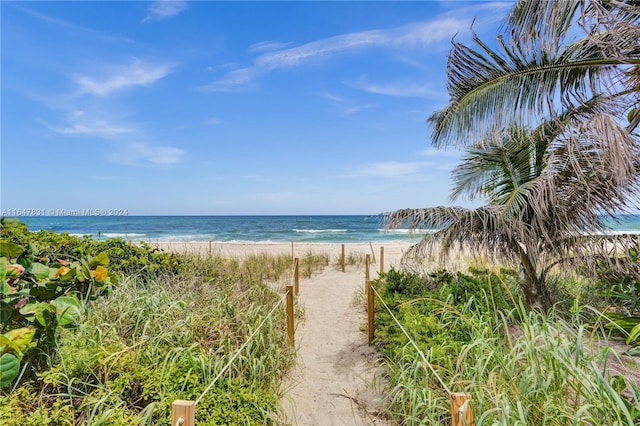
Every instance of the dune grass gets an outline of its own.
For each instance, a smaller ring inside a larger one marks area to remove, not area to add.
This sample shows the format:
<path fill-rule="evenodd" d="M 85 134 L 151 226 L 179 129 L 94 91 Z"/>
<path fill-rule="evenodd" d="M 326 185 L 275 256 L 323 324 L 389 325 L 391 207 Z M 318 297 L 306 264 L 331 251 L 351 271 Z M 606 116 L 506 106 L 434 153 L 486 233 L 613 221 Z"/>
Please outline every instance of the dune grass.
<path fill-rule="evenodd" d="M 476 425 L 637 425 L 640 421 L 640 392 L 636 379 L 619 373 L 619 369 L 609 368 L 612 364 L 631 363 L 630 370 L 637 369 L 637 361 L 625 359 L 616 351 L 602 342 L 611 338 L 602 328 L 592 324 L 594 310 L 575 311 L 572 318 L 563 319 L 554 312 L 544 313 L 526 310 L 516 294 L 510 291 L 510 276 L 488 273 L 473 276 L 464 274 L 432 276 L 430 281 L 419 277 L 394 276 L 378 283 L 378 288 L 387 304 L 417 343 L 446 386 L 453 392 L 471 393 Z M 404 336 L 384 308 L 377 306 L 377 345 L 385 356 L 389 406 L 386 414 L 400 424 L 408 425 L 444 424 L 451 421 L 450 405 L 447 392 Z"/>
<path fill-rule="evenodd" d="M 12 393 L 0 395 L 0 423 L 8 425 L 45 424 L 144 424 L 169 425 L 171 404 L 176 399 L 196 400 L 229 359 L 263 320 L 274 305 L 280 302 L 282 295 L 265 286 L 263 280 L 283 278 L 291 269 L 291 260 L 262 256 L 241 261 L 230 259 L 187 256 L 181 273 L 162 275 L 148 283 L 134 277 L 124 277 L 110 295 L 87 306 L 85 317 L 75 329 L 61 330 L 55 353 L 48 361 L 49 368 L 40 373 L 37 380 L 24 383 Z M 280 305 L 227 371 L 198 404 L 195 411 L 198 424 L 274 424 L 279 416 L 282 376 L 294 360 L 294 352 L 287 342 L 284 306 Z"/>

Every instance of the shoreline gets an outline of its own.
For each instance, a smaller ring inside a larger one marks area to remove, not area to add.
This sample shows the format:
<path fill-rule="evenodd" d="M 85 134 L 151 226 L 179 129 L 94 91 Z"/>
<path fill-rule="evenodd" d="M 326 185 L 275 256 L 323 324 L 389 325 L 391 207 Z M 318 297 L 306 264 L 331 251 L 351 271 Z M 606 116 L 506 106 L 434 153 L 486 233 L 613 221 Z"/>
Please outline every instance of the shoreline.
<path fill-rule="evenodd" d="M 183 254 L 205 255 L 228 257 L 245 257 L 253 255 L 269 254 L 274 255 L 291 255 L 300 257 L 309 254 L 327 253 L 333 259 L 339 258 L 342 253 L 342 245 L 344 244 L 346 257 L 352 254 L 371 255 L 372 262 L 379 259 L 381 252 L 381 248 L 384 248 L 384 267 L 399 266 L 403 255 L 414 243 L 401 242 L 365 243 L 326 243 L 304 242 L 274 243 L 257 242 L 247 243 L 225 242 L 186 242 L 167 242 L 149 243 L 150 247 L 155 247 L 165 251 Z"/>

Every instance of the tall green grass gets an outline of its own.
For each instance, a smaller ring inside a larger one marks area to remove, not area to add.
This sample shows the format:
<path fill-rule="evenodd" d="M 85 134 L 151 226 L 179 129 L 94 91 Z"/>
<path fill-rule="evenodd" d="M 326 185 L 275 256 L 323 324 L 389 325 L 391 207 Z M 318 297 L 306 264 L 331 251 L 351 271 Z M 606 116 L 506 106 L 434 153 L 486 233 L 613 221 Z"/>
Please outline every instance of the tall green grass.
<path fill-rule="evenodd" d="M 39 380 L 24 384 L 12 394 L 0 395 L 0 423 L 8 425 L 79 424 L 127 425 L 136 424 L 169 425 L 171 404 L 176 399 L 196 400 L 234 353 L 248 338 L 282 296 L 265 285 L 263 280 L 283 278 L 291 270 L 291 259 L 259 257 L 242 261 L 220 258 L 186 257 L 181 273 L 161 276 L 148 283 L 133 277 L 124 278 L 109 296 L 87 306 L 87 315 L 76 329 L 61 331 L 56 352 L 49 361 L 51 367 L 39 375 Z M 295 356 L 287 341 L 284 305 L 280 306 L 216 384 L 196 406 L 197 424 L 273 424 L 280 415 L 281 380 Z"/>
<path fill-rule="evenodd" d="M 418 277 L 394 277 L 394 282 L 378 283 L 385 300 L 418 344 L 428 360 L 449 389 L 455 392 L 469 392 L 472 396 L 472 404 L 476 425 L 640 425 L 640 394 L 636 377 L 624 377 L 608 366 L 625 362 L 614 350 L 603 343 L 608 337 L 600 328 L 568 321 L 553 313 L 528 312 L 509 289 L 510 277 L 498 274 L 481 274 L 477 276 L 458 274 L 447 277 L 428 280 Z M 421 425 L 444 424 L 451 421 L 449 398 L 443 387 L 382 308 L 378 307 L 379 348 L 385 355 L 389 402 L 388 415 L 402 425 Z M 422 294 L 403 296 L 408 289 Z M 405 284 L 398 287 L 399 280 Z"/>

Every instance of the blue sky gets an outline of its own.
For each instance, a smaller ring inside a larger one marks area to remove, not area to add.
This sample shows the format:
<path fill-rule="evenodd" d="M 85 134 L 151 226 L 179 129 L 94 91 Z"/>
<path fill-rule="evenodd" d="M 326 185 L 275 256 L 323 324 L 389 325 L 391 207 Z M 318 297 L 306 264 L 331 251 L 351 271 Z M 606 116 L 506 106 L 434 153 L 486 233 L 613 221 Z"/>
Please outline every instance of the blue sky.
<path fill-rule="evenodd" d="M 409 207 L 425 207 L 449 204 L 450 172 L 460 157 L 458 150 L 435 151 L 431 146 L 427 116 L 446 105 L 446 59 L 452 37 L 467 42 L 471 27 L 485 40 L 493 40 L 511 3 L 457 2 L 28 2 L 1 1 L 1 95 L 2 99 L 1 158 L 1 209 L 128 209 L 130 215 L 323 214 L 372 214 Z"/>

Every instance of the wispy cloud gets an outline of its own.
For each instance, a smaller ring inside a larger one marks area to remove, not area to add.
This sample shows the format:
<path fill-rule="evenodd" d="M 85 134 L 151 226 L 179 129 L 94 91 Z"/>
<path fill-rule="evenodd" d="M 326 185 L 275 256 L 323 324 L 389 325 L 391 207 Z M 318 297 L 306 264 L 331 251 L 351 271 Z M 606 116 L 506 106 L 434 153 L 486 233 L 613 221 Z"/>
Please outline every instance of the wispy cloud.
<path fill-rule="evenodd" d="M 109 74 L 98 77 L 92 77 L 84 75 L 77 75 L 73 77 L 74 82 L 76 83 L 81 93 L 88 93 L 97 96 L 105 96 L 118 91 L 132 87 L 139 86 L 149 86 L 173 72 L 174 66 L 170 64 L 158 64 L 150 63 L 134 58 L 128 64 L 111 66 Z"/>
<path fill-rule="evenodd" d="M 148 164 L 159 166 L 167 166 L 176 164 L 182 161 L 185 153 L 183 149 L 167 146 L 156 146 L 138 141 L 119 148 L 111 157 L 112 161 L 132 166 L 138 166 Z"/>
<path fill-rule="evenodd" d="M 373 103 L 360 103 L 333 93 L 325 91 L 317 95 L 329 101 L 333 109 L 342 115 L 351 115 L 359 112 L 364 110 L 376 108 L 379 106 Z"/>
<path fill-rule="evenodd" d="M 64 127 L 55 127 L 47 126 L 52 130 L 61 134 L 84 138 L 84 140 L 99 138 L 107 140 L 112 142 L 111 146 L 113 151 L 110 157 L 112 161 L 127 165 L 141 165 L 148 164 L 160 166 L 172 165 L 182 161 L 185 153 L 182 149 L 169 146 L 160 146 L 145 142 L 149 137 L 146 132 L 133 125 L 118 123 L 118 118 L 98 116 L 77 109 L 67 116 L 68 125 Z"/>
<path fill-rule="evenodd" d="M 431 157 L 453 157 L 458 158 L 463 154 L 463 150 L 452 148 L 454 149 L 439 149 L 430 147 L 423 150 L 416 154 L 420 156 Z"/>
<path fill-rule="evenodd" d="M 375 177 L 392 178 L 405 177 L 417 174 L 417 173 L 426 168 L 433 167 L 435 163 L 429 162 L 401 162 L 390 161 L 386 162 L 381 162 L 370 164 L 357 168 L 348 177 L 366 177 L 364 176 Z"/>
<path fill-rule="evenodd" d="M 432 99 L 441 99 L 445 101 L 449 98 L 445 89 L 435 88 L 429 84 L 407 82 L 389 83 L 372 83 L 365 81 L 362 77 L 356 82 L 352 83 L 348 83 L 349 86 L 371 93 L 382 95 L 398 97 L 410 97 Z"/>
<path fill-rule="evenodd" d="M 84 111 L 76 110 L 67 116 L 68 125 L 63 127 L 55 127 L 47 126 L 52 130 L 58 133 L 68 135 L 78 135 L 103 138 L 106 139 L 114 139 L 120 137 L 121 135 L 134 133 L 136 130 L 133 126 L 126 124 L 117 124 L 109 119 L 102 117 L 93 117 L 89 115 Z"/>
<path fill-rule="evenodd" d="M 251 66 L 239 69 L 231 72 L 221 79 L 203 89 L 211 91 L 227 91 L 236 90 L 241 86 L 254 83 L 255 79 L 262 74 L 276 70 L 295 67 L 328 59 L 337 55 L 378 48 L 425 47 L 433 43 L 450 38 L 458 32 L 469 27 L 470 19 L 447 16 L 435 20 L 418 22 L 391 29 L 379 29 L 343 34 L 311 42 L 294 47 L 276 50 L 261 54 L 255 58 Z M 276 47 L 273 42 L 269 41 L 252 45 L 251 52 L 262 52 L 261 47 Z"/>
<path fill-rule="evenodd" d="M 8 4 L 15 8 L 44 22 L 76 33 L 80 33 L 84 36 L 88 36 L 106 41 L 118 41 L 116 42 L 129 41 L 126 37 L 115 36 L 112 34 L 106 34 L 87 27 L 83 26 L 64 20 L 53 17 L 33 10 L 17 4 L 15 2 L 11 3 L 5 3 L 3 7 Z"/>
<path fill-rule="evenodd" d="M 159 20 L 169 19 L 177 15 L 188 7 L 187 2 L 180 0 L 159 0 L 157 1 L 153 1 L 147 9 L 147 13 L 145 17 L 142 21 L 142 23 Z"/>
<path fill-rule="evenodd" d="M 265 41 L 259 42 L 249 46 L 248 51 L 252 53 L 259 52 L 265 52 L 279 50 L 283 49 L 292 43 L 286 43 L 274 41 Z"/>
<path fill-rule="evenodd" d="M 223 121 L 221 118 L 217 117 L 210 117 L 204 120 L 204 124 L 209 125 L 218 125 L 222 123 Z"/>

